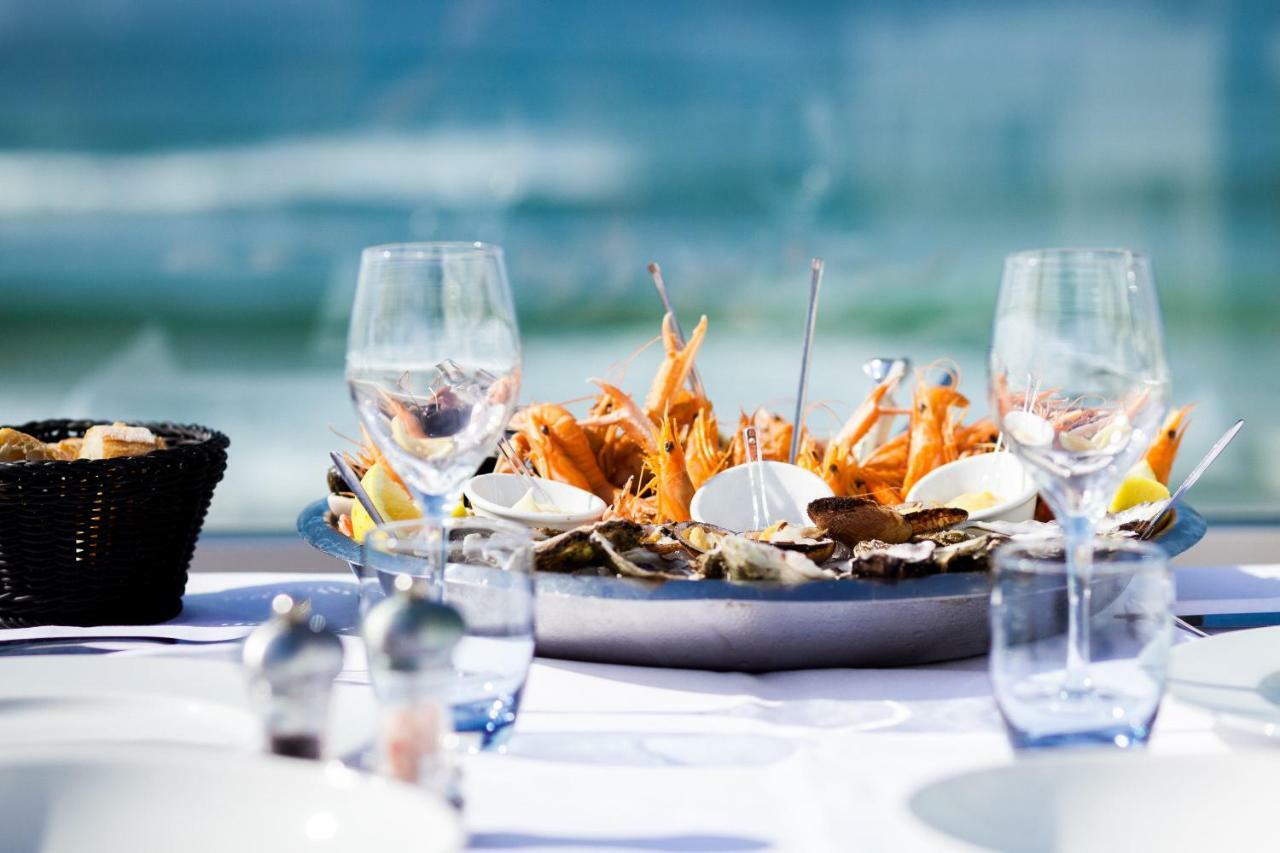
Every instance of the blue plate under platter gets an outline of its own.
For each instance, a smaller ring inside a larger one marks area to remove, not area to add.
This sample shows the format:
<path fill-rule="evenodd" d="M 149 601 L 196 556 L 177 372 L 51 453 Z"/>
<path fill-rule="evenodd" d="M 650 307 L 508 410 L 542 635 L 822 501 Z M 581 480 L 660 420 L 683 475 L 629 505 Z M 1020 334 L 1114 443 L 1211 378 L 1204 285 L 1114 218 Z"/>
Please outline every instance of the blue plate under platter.
<path fill-rule="evenodd" d="M 790 585 L 703 580 L 653 582 L 636 579 L 541 573 L 536 577 L 537 652 L 549 657 L 639 665 L 725 670 L 760 671 L 823 667 L 875 667 L 920 664 L 984 654 L 989 644 L 987 613 L 990 582 L 986 573 L 941 574 L 905 580 L 843 579 Z M 359 570 L 361 547 L 329 524 L 327 501 L 321 498 L 299 513 L 297 531 L 311 545 Z M 1174 557 L 1202 539 L 1207 525 L 1200 514 L 1186 505 L 1178 507 L 1174 520 L 1153 541 Z"/>

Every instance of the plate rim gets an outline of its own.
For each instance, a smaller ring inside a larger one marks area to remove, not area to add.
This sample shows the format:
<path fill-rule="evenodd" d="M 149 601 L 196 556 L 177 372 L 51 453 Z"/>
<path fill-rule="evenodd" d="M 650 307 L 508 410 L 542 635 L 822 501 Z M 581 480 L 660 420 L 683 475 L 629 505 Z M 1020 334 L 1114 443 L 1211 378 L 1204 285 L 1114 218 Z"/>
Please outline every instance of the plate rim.
<path fill-rule="evenodd" d="M 984 572 L 933 575 L 899 580 L 847 579 L 812 581 L 794 585 L 706 580 L 667 580 L 659 583 L 629 578 L 596 577 L 543 573 L 536 576 L 537 595 L 651 601 L 692 601 L 715 600 L 743 602 L 866 602 L 892 600 L 953 599 L 984 597 L 990 595 L 990 575 Z M 362 560 L 362 547 L 327 524 L 328 498 L 320 498 L 302 509 L 295 524 L 300 537 L 317 550 L 357 567 Z M 1202 538 L 1207 526 L 1203 517 L 1189 505 L 1178 506 L 1173 524 L 1154 540 L 1171 557 L 1186 550 Z"/>

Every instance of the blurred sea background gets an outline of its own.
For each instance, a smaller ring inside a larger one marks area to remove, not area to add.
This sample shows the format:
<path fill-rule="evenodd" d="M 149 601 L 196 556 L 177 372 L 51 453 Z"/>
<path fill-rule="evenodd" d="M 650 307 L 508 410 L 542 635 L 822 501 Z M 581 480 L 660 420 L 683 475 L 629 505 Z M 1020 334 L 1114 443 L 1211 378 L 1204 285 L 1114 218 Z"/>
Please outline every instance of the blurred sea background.
<path fill-rule="evenodd" d="M 657 333 L 662 313 L 644 265 L 659 260 L 686 328 L 705 312 L 711 326 L 699 368 L 723 419 L 761 404 L 789 411 L 796 378 L 811 255 L 827 260 L 811 386 L 814 428 L 834 427 L 868 389 L 860 364 L 870 356 L 955 359 L 976 415 L 985 411 L 985 347 L 1005 253 L 1022 248 L 1062 245 L 1129 245 L 1153 256 L 1178 402 L 1198 403 L 1175 479 L 1239 416 L 1248 427 L 1197 489 L 1192 503 L 1214 519 L 1277 519 L 1280 506 L 1280 3 L 867 3 L 355 2 L 351 0 L 71 0 L 55 3 L 0 0 L 0 327 L 5 343 L 0 422 L 64 416 L 207 422 L 232 436 L 231 466 L 209 519 L 213 530 L 287 530 L 300 507 L 323 494 L 327 454 L 357 429 L 342 377 L 345 328 L 362 246 L 399 240 L 480 239 L 505 245 L 526 346 L 524 399 L 572 400 L 589 392 L 586 378 L 624 370 L 627 388 L 642 393 L 657 359 L 656 347 L 622 364 Z"/>

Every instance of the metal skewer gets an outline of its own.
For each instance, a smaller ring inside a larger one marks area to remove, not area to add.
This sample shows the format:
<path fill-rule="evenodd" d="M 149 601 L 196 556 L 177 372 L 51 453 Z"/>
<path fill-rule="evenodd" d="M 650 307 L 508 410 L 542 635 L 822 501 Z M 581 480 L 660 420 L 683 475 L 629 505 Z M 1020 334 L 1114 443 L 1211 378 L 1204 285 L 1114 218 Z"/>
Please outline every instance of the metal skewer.
<path fill-rule="evenodd" d="M 359 480 L 343 456 L 336 452 L 330 452 L 330 457 L 341 478 L 364 508 L 374 523 L 380 525 L 384 523 L 383 518 Z"/>
<path fill-rule="evenodd" d="M 535 501 L 541 504 L 550 505 L 554 502 L 546 492 L 536 477 L 528 460 L 520 460 L 508 438 L 504 435 L 498 441 L 498 449 L 516 474 L 521 477 L 525 484 L 533 493 Z"/>
<path fill-rule="evenodd" d="M 681 347 L 685 346 L 686 340 L 679 322 L 678 316 L 673 309 L 659 265 L 655 261 L 648 264 L 648 269 L 666 312 L 671 315 L 676 336 Z M 705 399 L 705 392 L 699 375 L 696 366 L 690 366 L 690 380 L 693 392 L 700 398 Z"/>
<path fill-rule="evenodd" d="M 1167 514 L 1184 495 L 1191 488 L 1234 438 L 1244 424 L 1244 419 L 1240 419 L 1217 441 L 1197 464 L 1149 523 L 1143 529 L 1140 539 L 1150 539 L 1159 528 L 1160 523 Z"/>
<path fill-rule="evenodd" d="M 789 454 L 789 463 L 794 465 L 797 457 L 800 444 L 806 398 L 812 339 L 814 334 L 818 301 L 824 266 L 822 259 L 814 258 L 811 264 L 811 274 L 808 313 L 802 352 L 801 367 L 797 397 L 793 431 Z"/>
<path fill-rule="evenodd" d="M 748 426 L 743 429 L 744 448 L 750 485 L 752 494 L 753 524 L 754 529 L 759 530 L 768 524 L 768 507 L 767 496 L 764 486 L 764 478 L 763 461 L 754 426 Z"/>

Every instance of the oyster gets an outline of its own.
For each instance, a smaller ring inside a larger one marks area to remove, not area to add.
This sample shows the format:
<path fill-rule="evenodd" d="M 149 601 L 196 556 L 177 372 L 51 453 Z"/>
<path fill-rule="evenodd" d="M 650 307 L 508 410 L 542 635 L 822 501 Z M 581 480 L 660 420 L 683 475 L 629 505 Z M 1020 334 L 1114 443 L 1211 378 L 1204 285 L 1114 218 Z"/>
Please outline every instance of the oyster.
<path fill-rule="evenodd" d="M 612 569 L 622 576 L 651 580 L 656 579 L 690 579 L 694 573 L 688 566 L 666 560 L 661 556 L 642 547 L 631 549 L 623 553 L 606 537 L 597 530 L 590 534 L 590 541 L 599 548 L 605 566 Z"/>
<path fill-rule="evenodd" d="M 799 552 L 783 550 L 772 545 L 751 540 L 741 535 L 732 535 L 724 538 L 714 550 L 706 554 L 702 560 L 703 574 L 709 578 L 725 578 L 736 581 L 773 581 L 783 583 L 795 583 L 833 578 L 834 574 L 820 568 L 811 560 Z"/>
<path fill-rule="evenodd" d="M 803 554 L 816 563 L 822 563 L 831 558 L 835 551 L 837 542 L 829 537 L 824 529 L 817 527 L 800 527 L 783 521 L 762 531 L 745 534 L 750 539 L 767 543 L 784 550 L 795 551 Z"/>
<path fill-rule="evenodd" d="M 913 537 L 912 542 L 930 541 L 941 547 L 955 545 L 975 538 L 975 534 L 959 529 L 950 529 L 921 534 Z"/>
<path fill-rule="evenodd" d="M 725 537 L 735 535 L 730 531 L 717 525 L 701 522 L 689 521 L 675 524 L 669 528 L 671 535 L 692 554 L 699 555 L 715 549 Z"/>
<path fill-rule="evenodd" d="M 996 535 L 984 534 L 950 545 L 936 549 L 932 558 L 939 571 L 952 573 L 963 572 L 980 572 L 989 570 L 992 552 L 1007 539 Z"/>
<path fill-rule="evenodd" d="M 673 554 L 684 550 L 684 544 L 664 526 L 657 525 L 647 528 L 641 544 L 646 550 L 662 555 Z"/>
<path fill-rule="evenodd" d="M 872 540 L 893 544 L 908 542 L 912 534 L 912 527 L 900 513 L 869 498 L 843 497 L 831 497 L 814 500 L 807 507 L 808 514 L 815 523 L 826 529 L 833 539 L 849 546 L 854 546 L 861 542 Z"/>
<path fill-rule="evenodd" d="M 971 528 L 998 534 L 1005 537 L 1022 540 L 1056 538 L 1062 535 L 1061 528 L 1055 523 L 1030 520 L 1015 522 L 996 520 L 974 522 Z"/>
<path fill-rule="evenodd" d="M 1118 513 L 1108 515 L 1098 524 L 1096 532 L 1100 535 L 1123 535 L 1127 534 L 1138 535 L 1165 506 L 1166 501 L 1155 501 L 1136 505 Z M 1161 530 L 1166 528 L 1174 521 L 1174 513 L 1172 512 L 1162 521 Z"/>
<path fill-rule="evenodd" d="M 854 547 L 854 557 L 849 562 L 849 570 L 852 575 L 896 579 L 922 576 L 934 573 L 933 554 L 939 547 L 931 541 L 892 544 L 882 541 L 863 541 Z"/>
<path fill-rule="evenodd" d="M 608 557 L 599 543 L 606 542 L 618 551 L 627 551 L 639 546 L 645 533 L 643 527 L 633 522 L 621 520 L 610 520 L 569 530 L 535 544 L 534 549 L 535 568 L 540 571 L 569 572 L 589 567 L 607 565 Z"/>

